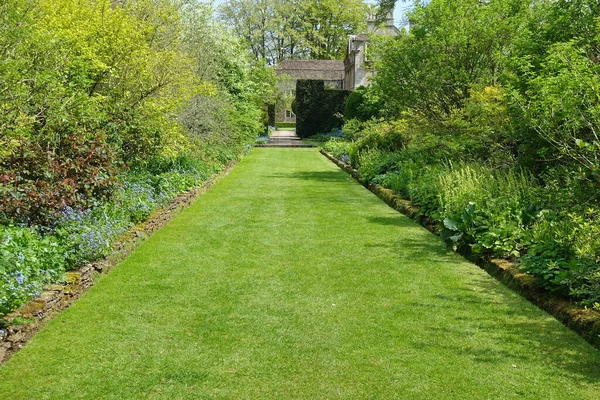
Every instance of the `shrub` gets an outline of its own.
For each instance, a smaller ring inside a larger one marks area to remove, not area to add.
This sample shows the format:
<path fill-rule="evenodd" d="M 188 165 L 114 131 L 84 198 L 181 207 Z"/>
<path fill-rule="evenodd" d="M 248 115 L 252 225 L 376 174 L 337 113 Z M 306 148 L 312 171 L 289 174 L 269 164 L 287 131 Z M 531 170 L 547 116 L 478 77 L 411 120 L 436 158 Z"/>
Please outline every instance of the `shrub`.
<path fill-rule="evenodd" d="M 362 86 L 351 92 L 347 98 L 344 113 L 344 119 L 349 120 L 356 119 L 360 121 L 367 121 L 371 119 L 379 117 L 380 111 L 382 108 L 382 103 L 377 95 L 375 94 L 372 86 Z"/>
<path fill-rule="evenodd" d="M 317 141 L 327 141 L 335 138 L 336 139 L 344 138 L 345 137 L 344 132 L 340 129 L 326 133 L 322 133 L 311 136 L 307 139 Z"/>
<path fill-rule="evenodd" d="M 319 133 L 329 132 L 342 126 L 343 122 L 343 113 L 346 99 L 349 93 L 348 91 L 338 90 L 326 90 L 323 81 L 299 80 L 297 83 L 296 100 L 297 104 L 297 115 L 296 124 L 298 137 L 306 138 Z"/>
<path fill-rule="evenodd" d="M 358 136 L 350 154 L 351 163 L 355 166 L 360 166 L 361 154 L 362 152 L 375 150 L 385 152 L 395 152 L 403 149 L 407 143 L 407 137 L 404 131 L 404 121 L 386 122 L 371 121 L 364 124 L 363 128 Z"/>
<path fill-rule="evenodd" d="M 294 128 L 296 127 L 296 123 L 294 122 L 276 122 L 276 124 L 275 124 L 277 129 L 282 128 Z"/>
<path fill-rule="evenodd" d="M 22 141 L 19 150 L 0 158 L 0 167 L 3 171 L 0 177 L 0 222 L 11 222 L 48 225 L 62 207 L 87 207 L 95 201 L 108 199 L 114 189 L 116 182 L 115 175 L 117 170 L 113 164 L 113 155 L 102 134 L 94 137 L 83 134 L 74 134 L 67 137 L 57 138 L 57 143 Z"/>
<path fill-rule="evenodd" d="M 362 152 L 359 159 L 359 166 L 358 170 L 362 178 L 369 182 L 374 180 L 376 178 L 397 170 L 399 159 L 403 156 L 399 153 L 393 153 L 374 150 L 367 150 Z"/>
<path fill-rule="evenodd" d="M 88 210 L 79 210 L 68 207 L 62 211 L 55 230 L 55 236 L 65 249 L 64 256 L 66 260 L 68 269 L 75 269 L 84 263 L 99 259 L 110 253 L 114 240 L 125 232 L 132 225 L 126 213 L 131 210 L 121 208 L 112 203 L 108 203 Z"/>

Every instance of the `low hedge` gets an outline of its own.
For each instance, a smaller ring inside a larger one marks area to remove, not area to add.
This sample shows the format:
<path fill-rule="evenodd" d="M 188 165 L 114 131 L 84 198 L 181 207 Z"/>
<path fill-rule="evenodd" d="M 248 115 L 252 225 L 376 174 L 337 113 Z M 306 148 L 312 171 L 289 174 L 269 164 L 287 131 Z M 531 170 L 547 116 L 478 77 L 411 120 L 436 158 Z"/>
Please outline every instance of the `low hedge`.
<path fill-rule="evenodd" d="M 296 127 L 296 123 L 294 122 L 276 122 L 276 126 L 278 129 L 281 128 L 294 128 Z"/>

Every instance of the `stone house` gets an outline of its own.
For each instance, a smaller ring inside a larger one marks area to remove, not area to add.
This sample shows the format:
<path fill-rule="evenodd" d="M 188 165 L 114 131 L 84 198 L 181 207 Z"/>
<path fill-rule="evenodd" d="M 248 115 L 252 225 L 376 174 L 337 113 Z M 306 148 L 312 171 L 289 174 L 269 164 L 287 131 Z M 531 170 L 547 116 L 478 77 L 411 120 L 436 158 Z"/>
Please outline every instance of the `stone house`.
<path fill-rule="evenodd" d="M 367 32 L 350 36 L 348 40 L 347 54 L 344 61 L 338 60 L 284 60 L 276 68 L 276 74 L 281 77 L 278 84 L 281 99 L 275 106 L 275 122 L 296 122 L 296 117 L 290 108 L 290 104 L 295 95 L 296 84 L 298 80 L 323 80 L 327 88 L 332 89 L 354 90 L 359 87 L 368 85 L 372 73 L 369 69 L 368 46 L 368 40 L 370 35 L 395 36 L 400 32 L 394 24 L 393 9 L 386 16 L 384 22 L 378 23 L 374 15 L 369 16 Z"/>
<path fill-rule="evenodd" d="M 367 33 L 361 33 L 357 35 L 351 35 L 348 40 L 347 54 L 344 61 L 345 71 L 344 84 L 343 88 L 346 90 L 354 90 L 361 86 L 367 86 L 369 83 L 369 77 L 373 74 L 369 69 L 370 60 L 368 54 L 368 42 L 369 36 L 375 35 L 386 36 L 393 36 L 398 35 L 399 31 L 394 24 L 393 9 L 387 14 L 383 23 L 378 24 L 374 15 L 368 17 L 368 24 Z"/>

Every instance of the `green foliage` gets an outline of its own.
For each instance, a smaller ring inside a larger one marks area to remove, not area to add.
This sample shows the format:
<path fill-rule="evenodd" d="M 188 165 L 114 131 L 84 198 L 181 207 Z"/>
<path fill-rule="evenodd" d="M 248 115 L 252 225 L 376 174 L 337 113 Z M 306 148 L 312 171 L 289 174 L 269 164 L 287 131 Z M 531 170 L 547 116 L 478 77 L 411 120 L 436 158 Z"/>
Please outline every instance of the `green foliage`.
<path fill-rule="evenodd" d="M 371 119 L 379 117 L 379 114 L 383 103 L 381 99 L 374 91 L 373 87 L 362 86 L 350 93 L 346 102 L 344 114 L 344 119 L 349 120 L 356 119 L 360 121 L 367 121 Z"/>
<path fill-rule="evenodd" d="M 461 108 L 469 97 L 473 84 L 492 85 L 498 77 L 498 56 L 504 52 L 512 37 L 515 18 L 520 16 L 519 11 L 529 3 L 519 0 L 493 0 L 483 4 L 477 0 L 433 0 L 425 4 L 417 4 L 408 17 L 412 24 L 409 32 L 404 31 L 398 36 L 383 42 L 376 51 L 376 67 L 375 84 L 385 103 L 387 115 L 398 116 L 404 111 L 412 109 L 434 120 L 446 117 L 456 108 Z"/>
<path fill-rule="evenodd" d="M 389 120 L 367 123 L 359 121 L 363 94 L 353 94 L 347 103 L 349 120 L 344 129 L 353 142 L 348 151 L 350 160 L 366 179 L 386 185 L 420 206 L 421 212 L 437 220 L 443 228 L 445 238 L 457 247 L 467 247 L 477 254 L 522 259 L 524 270 L 539 277 L 544 285 L 588 305 L 596 304 L 600 295 L 598 253 L 595 237 L 599 224 L 594 211 L 598 203 L 600 182 L 599 98 L 600 88 L 598 54 L 600 39 L 598 24 L 599 3 L 591 0 L 521 1 L 433 0 L 429 2 L 417 2 L 409 15 L 411 30 L 375 44 L 375 86 L 368 90 L 380 95 L 383 102 L 380 115 Z M 381 1 L 382 9 L 387 10 L 393 2 Z"/>
<path fill-rule="evenodd" d="M 445 229 L 444 236 L 452 240 L 456 246 L 469 245 L 474 253 L 502 257 L 519 257 L 528 243 L 529 234 L 527 230 L 535 219 L 541 207 L 536 181 L 524 172 L 511 169 L 504 171 L 494 171 L 480 166 L 476 167 L 467 165 L 447 170 L 440 176 L 440 216 L 443 220 Z"/>
<path fill-rule="evenodd" d="M 213 172 L 212 167 L 192 158 L 181 156 L 176 158 L 161 157 L 153 159 L 120 177 L 121 182 L 112 200 L 87 208 L 63 207 L 53 215 L 52 229 L 46 228 L 40 230 L 24 227 L 0 226 L 0 288 L 4 297 L 0 297 L 0 317 L 20 306 L 28 300 L 38 295 L 43 285 L 53 283 L 61 279 L 65 271 L 78 268 L 84 263 L 99 259 L 110 253 L 115 240 L 135 224 L 143 222 L 157 209 L 165 205 L 177 195 L 199 185 L 209 177 L 209 171 Z"/>
<path fill-rule="evenodd" d="M 65 270 L 99 258 L 110 252 L 115 239 L 133 224 L 140 222 L 179 193 L 198 185 L 229 162 L 240 157 L 264 126 L 267 104 L 274 96 L 275 77 L 273 71 L 262 63 L 252 63 L 241 43 L 213 21 L 211 7 L 192 0 L 141 0 L 137 1 L 85 0 L 0 1 L 0 188 L 0 224 L 18 224 L 17 228 L 0 225 L 0 275 L 0 314 L 8 312 L 38 293 L 43 284 L 55 282 Z"/>
<path fill-rule="evenodd" d="M 374 180 L 377 177 L 389 173 L 393 173 L 396 169 L 399 159 L 403 156 L 399 153 L 392 153 L 375 149 L 367 149 L 360 154 L 359 165 L 358 170 L 362 178 L 369 182 Z"/>
<path fill-rule="evenodd" d="M 296 123 L 292 122 L 277 122 L 276 125 L 277 128 L 294 128 L 296 127 Z"/>
<path fill-rule="evenodd" d="M 344 57 L 348 35 L 365 30 L 366 24 L 367 4 L 361 0 L 280 1 L 270 0 L 228 0 L 219 7 L 220 18 L 231 27 L 237 37 L 243 38 L 256 60 L 266 60 L 272 65 L 286 59 L 339 59 Z"/>
<path fill-rule="evenodd" d="M 337 159 L 347 163 L 349 162 L 349 152 L 352 144 L 349 141 L 333 139 L 328 141 L 324 144 L 323 149 L 334 156 Z"/>
<path fill-rule="evenodd" d="M 350 156 L 352 165 L 356 167 L 360 166 L 363 153 L 375 150 L 386 153 L 401 150 L 405 147 L 407 139 L 404 121 L 382 122 L 372 120 L 363 125 L 359 135 L 355 136 L 355 143 L 352 148 Z M 346 126 L 343 129 L 348 130 Z M 354 134 L 350 133 L 351 137 Z"/>
<path fill-rule="evenodd" d="M 147 1 L 113 4 L 109 1 L 80 1 L 70 0 L 29 2 L 17 1 L 3 21 L 0 35 L 9 37 L 0 50 L 4 61 L 0 67 L 0 92 L 2 108 L 0 119 L 2 150 L 0 165 L 5 173 L 0 184 L 2 200 L 2 219 L 45 223 L 63 207 L 86 207 L 98 200 L 105 200 L 110 196 L 120 164 L 136 162 L 157 154 L 174 154 L 188 147 L 181 125 L 175 123 L 174 115 L 193 93 L 203 91 L 179 40 L 180 24 L 178 10 L 172 1 L 151 2 Z"/>
<path fill-rule="evenodd" d="M 297 104 L 296 124 L 297 130 L 297 135 L 303 138 L 309 137 L 319 133 L 326 133 L 343 126 L 342 115 L 346 99 L 349 93 L 348 91 L 340 90 L 326 90 L 323 81 L 299 80 L 297 84 L 296 98 Z"/>
<path fill-rule="evenodd" d="M 575 213 L 562 210 L 557 211 L 545 210 L 541 214 L 532 229 L 531 245 L 526 256 L 522 258 L 521 268 L 525 271 L 540 277 L 544 285 L 552 290 L 568 295 L 588 306 L 593 306 L 600 302 L 600 218 L 597 209 L 590 208 L 581 213 Z"/>
<path fill-rule="evenodd" d="M 202 143 L 208 143 L 213 146 L 224 147 L 239 154 L 245 145 L 252 142 L 263 130 L 268 118 L 268 111 L 266 105 L 274 100 L 275 92 L 275 76 L 273 70 L 258 62 L 251 62 L 240 40 L 232 36 L 220 25 L 210 20 L 211 11 L 210 7 L 196 5 L 184 13 L 184 38 L 185 48 L 193 57 L 197 73 L 206 81 L 212 84 L 214 90 L 194 97 L 179 116 L 179 121 L 187 130 L 191 141 L 198 146 L 203 147 Z"/>
<path fill-rule="evenodd" d="M 66 266 L 66 261 L 64 255 L 64 244 L 60 244 L 53 235 L 44 237 L 31 228 L 10 226 L 0 226 L 0 317 L 10 312 L 31 298 L 40 294 L 43 285 L 52 283 L 63 278 Z"/>
<path fill-rule="evenodd" d="M 540 70 L 533 74 L 529 72 L 528 88 L 525 93 L 513 92 L 514 100 L 530 128 L 545 142 L 535 150 L 537 155 L 555 162 L 557 155 L 567 162 L 576 162 L 586 168 L 589 172 L 597 175 L 600 171 L 600 141 L 596 133 L 600 127 L 598 123 L 600 106 L 598 95 L 600 88 L 599 67 L 595 61 L 590 60 L 583 49 L 577 47 L 574 42 L 558 43 L 550 47 Z"/>

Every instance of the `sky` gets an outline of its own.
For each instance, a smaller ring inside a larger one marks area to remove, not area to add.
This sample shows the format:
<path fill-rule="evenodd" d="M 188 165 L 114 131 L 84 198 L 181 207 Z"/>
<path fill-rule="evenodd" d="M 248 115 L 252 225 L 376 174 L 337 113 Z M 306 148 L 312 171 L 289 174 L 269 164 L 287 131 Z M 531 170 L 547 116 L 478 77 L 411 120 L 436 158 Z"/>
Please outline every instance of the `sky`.
<path fill-rule="evenodd" d="M 401 27 L 405 25 L 405 13 L 411 6 L 413 2 L 406 2 L 401 0 L 396 2 L 396 6 L 394 14 L 394 22 L 397 27 Z M 216 6 L 222 3 L 227 0 L 214 0 L 215 7 Z M 373 0 L 365 0 L 369 3 L 374 4 L 377 2 Z"/>

